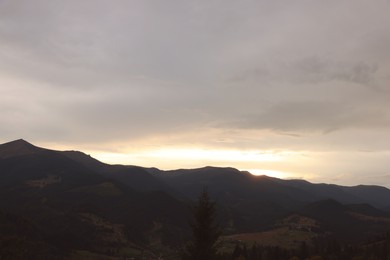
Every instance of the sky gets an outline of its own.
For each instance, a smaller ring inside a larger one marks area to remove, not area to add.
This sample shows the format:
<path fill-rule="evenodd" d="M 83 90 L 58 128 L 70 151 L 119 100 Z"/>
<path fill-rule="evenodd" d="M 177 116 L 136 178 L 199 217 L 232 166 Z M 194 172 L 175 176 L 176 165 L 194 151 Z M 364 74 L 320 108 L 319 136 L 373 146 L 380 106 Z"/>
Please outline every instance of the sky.
<path fill-rule="evenodd" d="M 0 143 L 22 138 L 36 145 L 61 150 L 81 150 L 104 162 L 137 165 L 163 169 L 194 168 L 208 165 L 227 166 L 280 178 L 303 178 L 313 182 L 335 183 L 344 185 L 375 184 L 390 187 L 390 0 L 384 0 L 202 0 L 198 1 L 166 0 L 81 0 L 0 0 Z"/>

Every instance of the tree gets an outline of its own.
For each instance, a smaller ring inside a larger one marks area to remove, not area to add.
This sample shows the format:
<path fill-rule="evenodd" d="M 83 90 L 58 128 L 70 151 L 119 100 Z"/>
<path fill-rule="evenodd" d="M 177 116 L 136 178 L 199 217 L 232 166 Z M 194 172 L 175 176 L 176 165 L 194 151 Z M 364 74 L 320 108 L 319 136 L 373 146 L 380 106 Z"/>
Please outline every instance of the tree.
<path fill-rule="evenodd" d="M 206 187 L 199 197 L 195 206 L 193 210 L 193 217 L 194 219 L 191 225 L 192 233 L 192 240 L 187 244 L 183 259 L 200 260 L 212 260 L 219 258 L 217 253 L 218 249 L 217 241 L 221 233 L 219 225 L 216 222 L 216 211 L 215 202 L 211 202 Z"/>

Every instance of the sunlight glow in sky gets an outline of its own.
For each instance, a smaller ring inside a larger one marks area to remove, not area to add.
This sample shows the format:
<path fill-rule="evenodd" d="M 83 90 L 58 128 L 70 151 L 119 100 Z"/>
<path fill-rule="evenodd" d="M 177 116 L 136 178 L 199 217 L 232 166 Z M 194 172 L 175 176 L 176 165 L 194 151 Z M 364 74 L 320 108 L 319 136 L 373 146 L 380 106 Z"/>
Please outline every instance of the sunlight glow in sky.
<path fill-rule="evenodd" d="M 178 168 L 195 168 L 207 166 L 234 167 L 244 171 L 248 171 L 255 175 L 266 175 L 279 178 L 289 178 L 298 176 L 291 173 L 268 169 L 255 168 L 253 169 L 247 169 L 241 168 L 249 165 L 268 168 L 270 164 L 282 164 L 296 159 L 299 155 L 293 152 L 258 151 L 223 150 L 191 149 L 172 148 L 168 149 L 161 149 L 157 150 L 149 150 L 125 153 L 110 153 L 92 152 L 95 157 L 104 162 L 115 164 L 119 164 L 140 165 L 152 167 L 159 166 L 160 169 L 167 170 L 172 170 Z M 174 162 L 175 168 L 172 168 L 172 162 Z"/>
<path fill-rule="evenodd" d="M 288 179 L 291 174 L 291 173 L 284 172 L 272 170 L 253 169 L 252 169 L 244 169 L 244 171 L 247 171 L 253 174 L 254 175 L 264 175 L 268 176 L 273 177 L 284 179 Z"/>

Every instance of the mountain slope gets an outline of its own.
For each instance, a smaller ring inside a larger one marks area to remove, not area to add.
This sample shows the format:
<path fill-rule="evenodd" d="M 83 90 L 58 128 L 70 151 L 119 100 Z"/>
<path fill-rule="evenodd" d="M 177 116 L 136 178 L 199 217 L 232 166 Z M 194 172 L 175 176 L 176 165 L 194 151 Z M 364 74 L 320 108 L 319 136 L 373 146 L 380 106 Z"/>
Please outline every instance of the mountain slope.
<path fill-rule="evenodd" d="M 294 208 L 303 204 L 313 202 L 319 200 L 333 199 L 346 204 L 351 204 L 366 203 L 379 208 L 386 208 L 390 207 L 390 190 L 384 187 L 362 185 L 350 187 L 342 186 L 331 184 L 316 184 L 303 180 L 286 180 L 264 176 L 254 176 L 246 172 L 242 172 L 232 168 L 205 167 L 203 168 L 186 170 L 160 171 L 156 169 L 147 169 L 152 173 L 174 188 L 193 199 L 199 193 L 203 186 L 207 186 L 215 199 L 226 198 L 230 192 L 236 196 L 244 198 L 260 198 L 274 201 L 288 208 Z"/>
<path fill-rule="evenodd" d="M 188 198 L 194 199 L 206 186 L 211 196 L 219 205 L 222 221 L 230 232 L 247 232 L 267 229 L 272 227 L 278 219 L 282 218 L 290 212 L 298 210 L 306 205 L 318 201 L 331 199 L 344 204 L 361 204 L 366 203 L 379 208 L 384 208 L 390 204 L 390 190 L 384 187 L 366 186 L 347 187 L 330 184 L 315 184 L 302 180 L 285 180 L 264 176 L 255 176 L 248 173 L 239 171 L 233 168 L 206 167 L 195 169 L 185 169 L 169 171 L 160 171 L 156 168 L 146 169 L 151 173 L 159 178 L 172 188 Z"/>
<path fill-rule="evenodd" d="M 169 187 L 162 181 L 158 178 L 154 176 L 145 169 L 141 167 L 134 166 L 116 165 L 109 165 L 101 162 L 88 155 L 78 151 L 64 151 L 60 153 L 73 160 L 81 164 L 85 167 L 105 177 L 119 182 L 133 189 L 140 191 L 163 191 L 175 196 L 180 197 L 178 193 L 173 189 Z"/>
<path fill-rule="evenodd" d="M 312 203 L 300 210 L 299 213 L 310 218 L 317 220 L 323 232 L 330 234 L 333 238 L 339 241 L 350 243 L 353 242 L 361 242 L 366 241 L 368 237 L 374 237 L 386 230 L 390 230 L 390 215 L 382 211 L 380 211 L 368 205 L 344 205 L 334 200 L 329 199 Z"/>
<path fill-rule="evenodd" d="M 32 243 L 35 238 L 27 233 L 33 227 L 44 250 L 49 250 L 52 257 L 69 253 L 75 250 L 88 250 L 104 254 L 108 251 L 123 250 L 131 244 L 137 245 L 136 248 L 145 247 L 151 242 L 172 245 L 182 242 L 188 232 L 187 220 L 190 212 L 187 204 L 177 200 L 163 191 L 147 192 L 140 192 L 112 179 L 103 176 L 60 152 L 32 147 L 23 143 L 21 151 L 19 141 L 1 147 L 1 151 L 6 155 L 9 148 L 9 156 L 3 156 L 0 160 L 0 208 L 4 216 L 13 216 L 17 219 L 24 219 L 32 225 L 26 225 L 26 231 L 13 229 L 6 233 L 6 229 L 15 225 L 11 220 L 5 226 L 1 226 L 0 247 L 10 245 L 16 248 L 23 239 L 27 239 L 24 243 Z"/>
<path fill-rule="evenodd" d="M 364 202 L 372 205 L 376 207 L 385 209 L 386 208 L 390 207 L 390 190 L 384 187 L 371 185 L 357 185 L 359 186 L 349 187 L 342 187 L 344 191 L 354 196 L 360 200 Z"/>
<path fill-rule="evenodd" d="M 367 203 L 379 208 L 385 208 L 390 206 L 390 190 L 384 187 L 371 185 L 372 186 L 365 185 L 351 186 L 353 187 L 342 186 L 331 184 L 314 184 L 307 181 L 301 180 L 280 180 L 287 185 L 301 189 L 311 193 L 313 198 L 316 200 L 334 199 L 342 203 L 350 204 L 353 203 Z"/>
<path fill-rule="evenodd" d="M 29 143 L 22 139 L 17 140 L 6 143 L 0 145 L 0 158 L 4 159 L 7 158 L 24 155 L 35 154 L 43 151 L 47 149 L 45 149 L 37 147 Z"/>

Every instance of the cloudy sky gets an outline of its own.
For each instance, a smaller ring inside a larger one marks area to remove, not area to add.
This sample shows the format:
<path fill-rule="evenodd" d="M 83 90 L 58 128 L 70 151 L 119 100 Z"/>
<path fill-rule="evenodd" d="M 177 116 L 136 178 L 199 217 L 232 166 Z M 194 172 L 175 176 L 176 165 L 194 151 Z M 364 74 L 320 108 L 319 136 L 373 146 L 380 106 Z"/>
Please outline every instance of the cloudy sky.
<path fill-rule="evenodd" d="M 0 142 L 23 138 L 37 145 L 62 150 L 81 150 L 105 162 L 151 166 L 167 169 L 200 167 L 205 165 L 230 166 L 255 173 L 287 178 L 304 178 L 310 181 L 351 185 L 360 183 L 390 186 L 390 0 L 384 0 L 209 0 L 205 1 L 160 0 L 67 0 L 0 0 Z"/>

